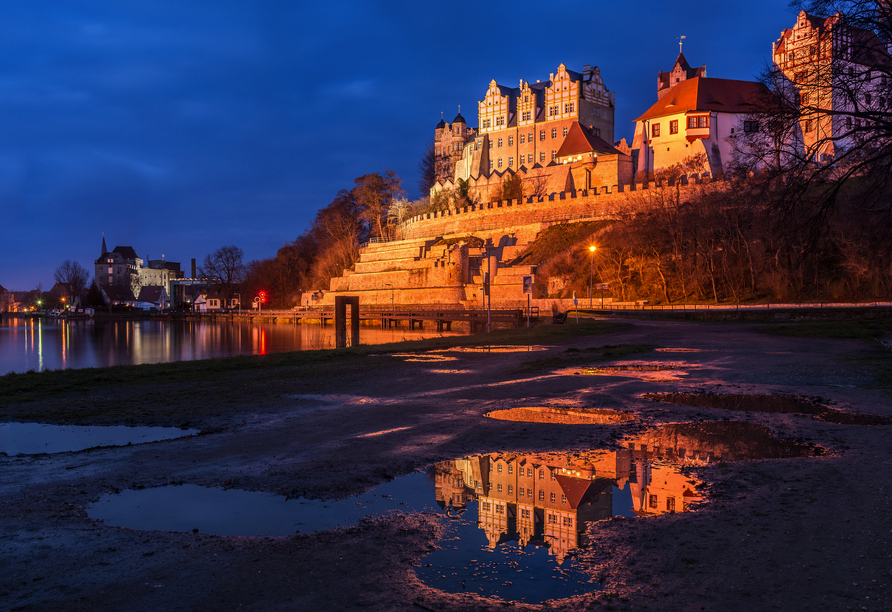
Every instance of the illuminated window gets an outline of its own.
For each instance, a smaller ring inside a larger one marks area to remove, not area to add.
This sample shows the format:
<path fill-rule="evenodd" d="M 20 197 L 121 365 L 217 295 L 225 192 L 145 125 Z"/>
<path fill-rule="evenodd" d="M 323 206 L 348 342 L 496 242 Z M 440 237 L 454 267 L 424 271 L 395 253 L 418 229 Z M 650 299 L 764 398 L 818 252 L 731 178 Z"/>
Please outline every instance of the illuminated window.
<path fill-rule="evenodd" d="M 514 160 L 513 156 L 509 156 L 508 161 L 508 167 L 513 167 L 513 160 Z M 510 472 L 510 465 L 509 467 L 509 474 Z"/>
<path fill-rule="evenodd" d="M 514 144 L 514 140 L 513 136 L 509 136 L 508 139 L 508 146 L 513 146 Z"/>
<path fill-rule="evenodd" d="M 508 484 L 507 491 L 508 495 L 512 495 L 513 493 L 513 485 Z"/>
<path fill-rule="evenodd" d="M 530 468 L 527 468 L 527 476 L 531 478 L 533 477 L 533 470 L 530 466 Z M 532 161 L 532 158 L 529 160 Z"/>
<path fill-rule="evenodd" d="M 522 133 L 519 137 L 519 144 L 524 144 L 525 142 L 525 135 L 523 134 Z"/>
<path fill-rule="evenodd" d="M 527 492 L 528 497 L 532 498 L 533 496 L 533 491 L 530 487 L 529 489 L 528 487 Z"/>
<path fill-rule="evenodd" d="M 528 163 L 532 164 L 533 162 L 533 154 L 531 153 L 527 155 L 528 159 Z"/>
<path fill-rule="evenodd" d="M 500 148 L 501 148 L 503 144 L 503 140 L 502 138 L 498 138 L 498 142 L 497 146 Z"/>
<path fill-rule="evenodd" d="M 660 124 L 658 123 L 654 123 L 656 124 L 652 124 L 651 129 L 652 133 L 651 136 L 654 137 L 659 137 L 660 135 Z"/>
<path fill-rule="evenodd" d="M 545 136 L 546 133 L 545 130 L 540 130 L 539 135 L 540 136 L 539 139 L 540 141 L 544 141 L 546 137 Z"/>
<path fill-rule="evenodd" d="M 567 499 L 565 494 L 562 494 L 561 498 L 561 502 L 562 504 L 566 504 L 567 503 Z"/>
<path fill-rule="evenodd" d="M 670 134 L 677 134 L 678 132 L 678 120 L 674 120 L 670 121 Z"/>
<path fill-rule="evenodd" d="M 540 490 L 538 496 L 539 500 L 544 501 L 545 498 L 544 491 Z"/>
<path fill-rule="evenodd" d="M 498 473 L 502 473 L 502 466 L 501 464 L 497 464 L 497 471 Z"/>
<path fill-rule="evenodd" d="M 568 128 L 566 127 L 564 127 L 562 131 L 562 135 L 565 137 L 567 136 L 568 132 Z"/>
<path fill-rule="evenodd" d="M 553 139 L 557 137 L 557 130 L 556 128 L 552 128 L 551 133 L 551 138 Z"/>
<path fill-rule="evenodd" d="M 523 487 L 519 487 L 518 492 L 519 497 L 524 497 L 525 493 L 525 489 Z"/>
<path fill-rule="evenodd" d="M 544 470 L 540 469 L 539 472 L 539 479 L 544 479 Z"/>
<path fill-rule="evenodd" d="M 551 153 L 551 159 L 554 160 L 555 160 L 557 156 L 557 152 L 556 150 L 552 150 Z"/>
<path fill-rule="evenodd" d="M 502 168 L 503 164 L 503 162 L 502 158 L 499 158 L 497 164 L 498 168 Z"/>
<path fill-rule="evenodd" d="M 513 466 L 514 465 L 510 464 L 508 466 L 508 474 L 513 474 Z M 510 163 L 509 164 L 510 166 Z"/>
<path fill-rule="evenodd" d="M 540 162 L 543 163 L 545 162 L 545 154 L 544 152 L 540 152 Z"/>
<path fill-rule="evenodd" d="M 503 488 L 503 487 L 501 483 L 498 483 L 497 486 L 497 492 L 501 493 Z"/>
<path fill-rule="evenodd" d="M 556 495 L 554 492 L 550 492 L 549 498 L 550 502 L 555 502 L 556 500 Z"/>

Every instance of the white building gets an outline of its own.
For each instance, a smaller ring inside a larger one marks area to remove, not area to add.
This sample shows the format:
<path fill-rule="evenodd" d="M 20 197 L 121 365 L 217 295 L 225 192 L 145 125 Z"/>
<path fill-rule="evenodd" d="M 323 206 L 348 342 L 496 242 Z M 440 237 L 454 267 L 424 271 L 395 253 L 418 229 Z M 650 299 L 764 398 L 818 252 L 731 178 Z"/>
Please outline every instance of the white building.
<path fill-rule="evenodd" d="M 771 93 L 766 86 L 758 82 L 710 78 L 705 77 L 705 68 L 693 70 L 688 66 L 684 56 L 680 54 L 672 72 L 662 73 L 658 83 L 658 101 L 636 120 L 636 128 L 632 147 L 637 153 L 636 180 L 652 179 L 662 171 L 701 155 L 705 165 L 688 173 L 715 176 L 724 174 L 730 167 L 734 155 L 733 138 L 742 131 L 757 130 L 759 125 L 749 117 Z"/>

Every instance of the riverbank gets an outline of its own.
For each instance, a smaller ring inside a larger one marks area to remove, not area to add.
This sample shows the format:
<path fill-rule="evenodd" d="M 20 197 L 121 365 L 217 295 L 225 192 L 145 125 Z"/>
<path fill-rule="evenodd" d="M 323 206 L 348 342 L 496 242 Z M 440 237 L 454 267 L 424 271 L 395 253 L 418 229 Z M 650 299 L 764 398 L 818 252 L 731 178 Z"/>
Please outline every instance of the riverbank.
<path fill-rule="evenodd" d="M 804 415 L 745 412 L 650 402 L 644 393 L 723 393 L 809 397 L 836 410 L 891 417 L 888 348 L 871 336 L 873 322 L 853 324 L 851 337 L 832 337 L 837 323 L 814 323 L 804 332 L 794 324 L 766 331 L 750 323 L 650 321 L 610 319 L 385 346 L 0 377 L 1 419 L 69 423 L 189 426 L 206 432 L 196 437 L 152 444 L 49 455 L 1 457 L 0 506 L 0 593 L 11 609 L 130 610 L 137 608 L 281 609 L 464 610 L 504 609 L 506 602 L 461 591 L 440 591 L 418 578 L 447 524 L 434 513 L 394 514 L 331 530 L 269 539 L 122 529 L 89 519 L 88 508 L 109 492 L 178 483 L 326 499 L 341 499 L 434 464 L 484 452 L 517 455 L 618 449 L 624 440 L 665 423 L 738 420 L 767 427 L 776 438 L 820 445 L 824 456 L 690 465 L 685 474 L 705 481 L 706 503 L 691 512 L 591 522 L 585 531 L 590 543 L 571 562 L 604 586 L 585 594 L 544 604 L 512 603 L 512 609 L 714 610 L 887 608 L 892 604 L 886 514 L 892 474 L 881 466 L 892 461 L 891 426 L 836 425 Z M 635 420 L 586 425 L 500 421 L 484 417 L 490 410 L 522 406 L 615 410 L 634 415 Z"/>

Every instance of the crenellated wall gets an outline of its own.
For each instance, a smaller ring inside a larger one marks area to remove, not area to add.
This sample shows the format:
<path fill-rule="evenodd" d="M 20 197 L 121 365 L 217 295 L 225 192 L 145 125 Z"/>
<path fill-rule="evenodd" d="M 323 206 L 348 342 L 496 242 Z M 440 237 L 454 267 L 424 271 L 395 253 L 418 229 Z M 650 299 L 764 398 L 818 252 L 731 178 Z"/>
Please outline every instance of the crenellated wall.
<path fill-rule="evenodd" d="M 515 307 L 526 303 L 522 290 L 523 275 L 535 274 L 535 265 L 512 265 L 518 257 L 550 224 L 617 218 L 651 209 L 658 200 L 698 189 L 700 180 L 682 179 L 680 186 L 647 183 L 554 193 L 546 198 L 485 203 L 413 217 L 402 225 L 404 240 L 369 244 L 361 249 L 359 261 L 340 277 L 332 279 L 329 293 L 323 298 L 322 304 L 333 303 L 335 295 L 359 295 L 362 304 L 388 305 L 393 299 L 394 304 L 453 305 L 480 308 L 484 306 L 482 290 L 485 272 L 490 271 L 493 306 Z M 533 294 L 534 299 L 547 297 Z"/>

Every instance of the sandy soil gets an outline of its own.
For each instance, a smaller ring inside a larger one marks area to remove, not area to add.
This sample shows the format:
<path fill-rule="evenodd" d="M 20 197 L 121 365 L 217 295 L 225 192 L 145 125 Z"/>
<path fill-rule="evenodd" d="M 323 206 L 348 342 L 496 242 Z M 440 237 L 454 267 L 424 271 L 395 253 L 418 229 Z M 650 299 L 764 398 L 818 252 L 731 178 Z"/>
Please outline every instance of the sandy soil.
<path fill-rule="evenodd" d="M 671 375 L 660 376 L 661 370 L 622 368 L 596 376 L 520 370 L 520 364 L 545 353 L 456 353 L 454 362 L 424 362 L 384 356 L 278 373 L 263 380 L 232 378 L 199 386 L 206 409 L 195 409 L 195 389 L 176 385 L 101 393 L 6 409 L 3 417 L 52 411 L 74 402 L 99 408 L 93 422 L 191 425 L 209 433 L 192 438 L 143 445 L 40 456 L 0 457 L 0 610 L 487 610 L 491 609 L 740 610 L 892 610 L 892 523 L 888 520 L 892 487 L 892 427 L 840 425 L 793 414 L 741 413 L 647 401 L 641 395 L 665 391 L 818 396 L 838 409 L 892 417 L 889 389 L 877 388 L 875 373 L 857 359 L 889 356 L 888 348 L 875 341 L 784 338 L 760 334 L 751 324 L 635 322 L 627 331 L 557 343 L 552 352 L 610 344 L 634 343 L 699 351 L 657 351 L 621 359 L 614 364 L 666 365 Z M 619 440 L 656 424 L 732 418 L 768 425 L 776 437 L 820 444 L 830 452 L 824 457 L 719 464 L 696 469 L 696 476 L 708 482 L 708 502 L 695 511 L 648 518 L 607 520 L 588 526 L 589 546 L 580 553 L 578 564 L 603 580 L 603 589 L 577 598 L 530 605 L 438 591 L 423 584 L 414 573 L 426 553 L 437 545 L 443 522 L 433 514 L 410 514 L 365 521 L 349 528 L 277 538 L 236 538 L 187 533 L 131 531 L 90 520 L 85 509 L 102 495 L 119 489 L 181 482 L 331 499 L 345 497 L 438 461 L 497 451 L 531 453 L 616 447 Z M 481 416 L 490 410 L 527 405 L 618 409 L 636 414 L 634 422 L 579 426 L 499 421 Z M 140 416 L 136 404 L 169 407 Z"/>

